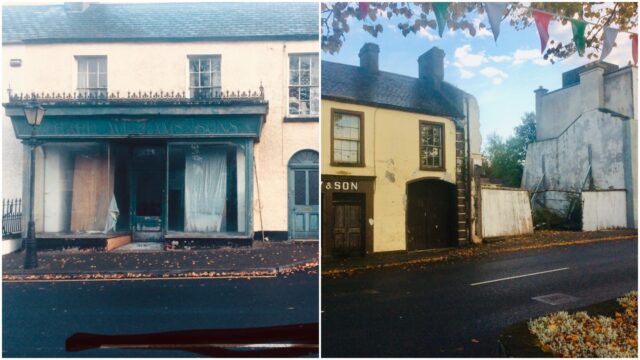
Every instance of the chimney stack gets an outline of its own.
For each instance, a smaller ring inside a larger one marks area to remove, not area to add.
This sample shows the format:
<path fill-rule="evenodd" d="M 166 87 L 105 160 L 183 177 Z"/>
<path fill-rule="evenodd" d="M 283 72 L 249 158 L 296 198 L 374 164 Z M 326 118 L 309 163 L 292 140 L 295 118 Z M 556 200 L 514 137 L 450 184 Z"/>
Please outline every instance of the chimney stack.
<path fill-rule="evenodd" d="M 440 85 L 444 78 L 444 60 L 445 54 L 443 50 L 436 47 L 433 47 L 418 58 L 419 72 L 419 79 L 431 80 L 435 88 L 439 88 Z"/>
<path fill-rule="evenodd" d="M 360 65 L 361 68 L 370 73 L 377 73 L 379 70 L 378 62 L 379 46 L 375 44 L 371 43 L 365 43 L 359 51 Z"/>

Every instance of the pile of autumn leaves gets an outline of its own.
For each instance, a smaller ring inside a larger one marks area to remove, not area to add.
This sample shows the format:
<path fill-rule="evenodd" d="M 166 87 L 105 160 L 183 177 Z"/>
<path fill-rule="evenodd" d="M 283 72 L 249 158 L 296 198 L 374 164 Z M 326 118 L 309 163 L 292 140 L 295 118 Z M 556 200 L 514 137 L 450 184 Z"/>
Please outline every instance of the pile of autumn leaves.
<path fill-rule="evenodd" d="M 539 339 L 539 344 L 544 351 L 551 352 L 556 356 L 569 357 L 614 357 L 637 358 L 637 327 L 638 321 L 637 298 L 637 291 L 632 291 L 617 300 L 623 311 L 615 313 L 615 318 L 604 316 L 591 316 L 584 312 L 578 312 L 571 315 L 563 311 L 529 321 L 529 330 Z"/>

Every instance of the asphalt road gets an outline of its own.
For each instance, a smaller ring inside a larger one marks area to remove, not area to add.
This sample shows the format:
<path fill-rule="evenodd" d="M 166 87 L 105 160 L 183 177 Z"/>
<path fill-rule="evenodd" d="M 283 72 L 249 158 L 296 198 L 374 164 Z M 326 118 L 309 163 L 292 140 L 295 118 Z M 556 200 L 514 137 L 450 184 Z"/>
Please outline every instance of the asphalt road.
<path fill-rule="evenodd" d="M 491 357 L 499 355 L 498 337 L 503 329 L 511 324 L 558 310 L 574 308 L 611 299 L 637 288 L 638 259 L 637 254 L 638 244 L 637 240 L 613 241 L 500 254 L 450 263 L 428 264 L 417 267 L 379 269 L 341 278 L 322 278 L 321 352 L 323 357 L 378 356 L 448 357 L 459 356 Z M 535 297 L 559 292 L 575 297 L 574 301 L 559 305 L 550 305 L 531 299 Z M 472 284 L 545 271 L 545 273 L 476 285 Z"/>
<path fill-rule="evenodd" d="M 83 332 L 106 334 L 129 334 L 198 329 L 248 328 L 318 322 L 318 275 L 299 272 L 286 277 L 251 279 L 221 279 L 121 281 L 71 282 L 41 282 L 3 283 L 2 289 L 3 319 L 2 353 L 4 357 L 134 357 L 197 356 L 193 353 L 176 350 L 148 350 L 100 349 L 66 353 L 64 346 L 66 339 L 74 333 Z"/>

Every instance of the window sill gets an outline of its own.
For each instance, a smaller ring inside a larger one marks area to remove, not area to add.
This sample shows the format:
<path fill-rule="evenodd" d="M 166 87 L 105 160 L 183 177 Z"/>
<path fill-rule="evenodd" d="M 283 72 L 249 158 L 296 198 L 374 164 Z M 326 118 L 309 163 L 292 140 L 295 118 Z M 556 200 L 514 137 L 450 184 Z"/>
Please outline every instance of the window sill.
<path fill-rule="evenodd" d="M 283 122 L 318 122 L 320 117 L 316 116 L 285 116 Z"/>

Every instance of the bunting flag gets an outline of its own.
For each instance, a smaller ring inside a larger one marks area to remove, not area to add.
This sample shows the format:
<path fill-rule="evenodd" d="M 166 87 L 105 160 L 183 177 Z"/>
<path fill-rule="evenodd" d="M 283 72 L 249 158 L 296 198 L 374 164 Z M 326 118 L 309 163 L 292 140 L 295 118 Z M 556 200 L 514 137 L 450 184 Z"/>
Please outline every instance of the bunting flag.
<path fill-rule="evenodd" d="M 536 26 L 539 34 L 541 46 L 541 55 L 546 48 L 549 38 L 548 28 L 550 20 L 552 19 L 552 15 L 547 13 L 542 12 L 535 10 L 532 11 Z"/>
<path fill-rule="evenodd" d="M 369 3 L 367 2 L 360 2 L 359 5 L 359 11 L 362 19 L 365 19 L 366 15 L 367 16 L 369 8 Z"/>
<path fill-rule="evenodd" d="M 449 3 L 447 2 L 437 2 L 432 4 L 433 10 L 435 14 L 437 22 L 438 27 L 438 31 L 441 38 L 445 28 L 447 24 L 445 15 L 446 15 Z"/>
<path fill-rule="evenodd" d="M 497 41 L 498 36 L 500 31 L 500 24 L 506 9 L 507 3 L 494 2 L 492 3 L 484 3 L 483 5 L 488 17 L 489 21 L 494 37 L 494 41 L 498 42 Z"/>
<path fill-rule="evenodd" d="M 600 60 L 604 60 L 610 53 L 614 45 L 616 38 L 618 34 L 618 29 L 607 27 L 604 28 L 603 45 Z"/>
<path fill-rule="evenodd" d="M 636 33 L 632 33 L 630 37 L 631 37 L 632 41 L 632 53 L 634 64 L 637 65 L 638 57 L 638 34 Z"/>
<path fill-rule="evenodd" d="M 572 28 L 573 34 L 573 40 L 575 44 L 578 51 L 579 56 L 582 57 L 585 51 L 585 37 L 584 35 L 586 27 L 586 22 L 579 20 L 575 19 L 571 19 Z"/>

